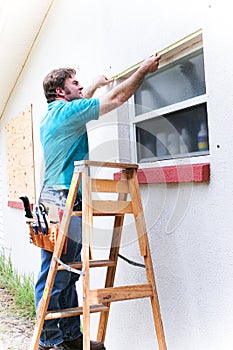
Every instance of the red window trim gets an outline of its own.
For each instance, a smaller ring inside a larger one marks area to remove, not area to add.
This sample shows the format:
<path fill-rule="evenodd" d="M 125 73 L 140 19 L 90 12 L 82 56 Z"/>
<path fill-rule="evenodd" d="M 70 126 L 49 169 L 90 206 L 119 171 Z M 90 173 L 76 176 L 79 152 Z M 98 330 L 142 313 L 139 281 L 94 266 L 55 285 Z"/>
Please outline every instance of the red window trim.
<path fill-rule="evenodd" d="M 139 184 L 160 183 L 170 183 L 193 182 L 206 182 L 210 181 L 210 163 L 199 163 L 197 164 L 193 164 L 172 166 L 156 167 L 150 168 L 138 169 L 138 178 Z M 22 202 L 12 201 L 8 201 L 8 206 L 15 208 L 24 209 Z M 114 179 L 118 180 L 121 176 L 120 172 L 114 174 Z"/>
<path fill-rule="evenodd" d="M 8 201 L 8 206 L 14 208 L 20 209 L 24 209 L 23 203 L 22 202 L 12 201 Z M 33 204 L 30 204 L 31 210 L 33 210 Z"/>
<path fill-rule="evenodd" d="M 159 183 L 170 183 L 193 182 L 206 182 L 210 181 L 210 163 L 200 163 L 198 164 L 191 164 L 185 165 L 169 166 L 148 168 L 138 169 L 138 180 L 140 184 Z M 120 173 L 114 173 L 114 179 L 120 179 Z"/>

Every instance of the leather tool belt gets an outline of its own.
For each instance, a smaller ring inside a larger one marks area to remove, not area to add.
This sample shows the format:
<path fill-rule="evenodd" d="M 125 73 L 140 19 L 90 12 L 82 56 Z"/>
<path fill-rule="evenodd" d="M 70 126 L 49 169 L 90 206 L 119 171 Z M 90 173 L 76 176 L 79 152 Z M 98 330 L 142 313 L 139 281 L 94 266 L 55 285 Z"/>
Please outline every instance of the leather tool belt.
<path fill-rule="evenodd" d="M 34 244 L 36 246 L 51 252 L 53 252 L 58 237 L 60 224 L 58 223 L 49 222 L 47 218 L 47 214 L 43 204 L 41 202 L 40 206 L 40 214 L 37 207 L 33 216 L 33 219 L 28 220 L 27 223 L 29 226 L 30 243 Z M 65 253 L 67 248 L 67 237 L 66 242 L 64 246 L 63 253 Z"/>

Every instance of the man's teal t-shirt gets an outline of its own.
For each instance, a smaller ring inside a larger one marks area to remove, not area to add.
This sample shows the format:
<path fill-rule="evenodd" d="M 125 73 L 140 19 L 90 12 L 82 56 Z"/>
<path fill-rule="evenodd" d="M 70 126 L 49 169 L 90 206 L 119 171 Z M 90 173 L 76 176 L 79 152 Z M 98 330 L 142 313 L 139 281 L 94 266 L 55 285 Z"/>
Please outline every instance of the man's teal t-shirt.
<path fill-rule="evenodd" d="M 41 121 L 40 132 L 40 137 L 44 153 L 45 164 L 44 185 L 52 186 L 56 189 L 69 189 L 74 169 L 74 162 L 79 160 L 88 159 L 88 141 L 86 129 L 86 124 L 90 121 L 99 119 L 99 100 L 94 98 L 90 99 L 79 99 L 68 102 L 57 100 L 48 104 L 48 112 Z"/>

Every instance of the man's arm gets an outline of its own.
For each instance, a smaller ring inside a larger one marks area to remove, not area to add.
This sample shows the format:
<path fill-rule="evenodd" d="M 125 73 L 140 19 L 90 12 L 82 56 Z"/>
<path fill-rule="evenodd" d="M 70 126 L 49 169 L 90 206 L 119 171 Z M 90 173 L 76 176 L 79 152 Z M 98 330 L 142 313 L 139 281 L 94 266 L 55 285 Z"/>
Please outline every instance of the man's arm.
<path fill-rule="evenodd" d="M 94 95 L 95 91 L 99 88 L 107 85 L 111 83 L 115 79 L 109 79 L 103 75 L 98 75 L 100 76 L 97 76 L 91 85 L 83 90 L 83 97 L 86 98 L 90 98 Z"/>
<path fill-rule="evenodd" d="M 100 102 L 100 115 L 107 113 L 116 108 L 128 100 L 135 92 L 139 87 L 147 74 L 152 73 L 158 69 L 159 61 L 161 56 L 153 55 L 144 61 L 138 69 L 127 79 L 99 98 Z"/>

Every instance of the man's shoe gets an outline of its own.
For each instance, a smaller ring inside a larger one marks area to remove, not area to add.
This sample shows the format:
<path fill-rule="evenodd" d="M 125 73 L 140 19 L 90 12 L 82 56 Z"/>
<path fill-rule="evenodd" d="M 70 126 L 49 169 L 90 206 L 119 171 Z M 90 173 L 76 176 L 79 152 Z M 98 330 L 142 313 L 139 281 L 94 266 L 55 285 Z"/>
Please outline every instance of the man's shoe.
<path fill-rule="evenodd" d="M 51 347 L 44 347 L 40 345 L 39 344 L 38 350 L 71 350 L 71 348 L 64 342 L 58 345 L 55 345 Z"/>
<path fill-rule="evenodd" d="M 76 339 L 72 341 L 67 341 L 65 342 L 71 350 L 83 350 L 83 336 L 81 336 Z M 93 350 L 106 350 L 106 349 L 103 343 L 95 341 L 90 341 L 90 349 Z"/>

